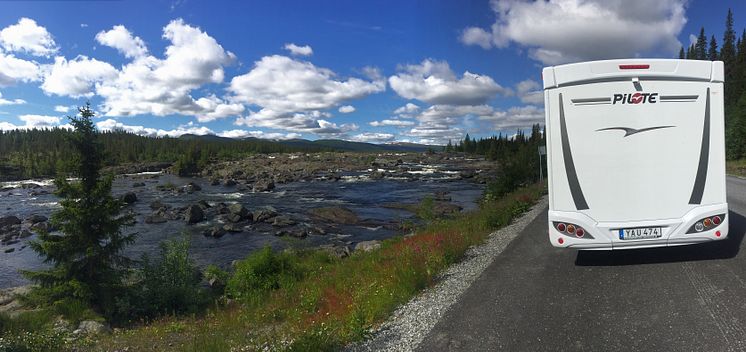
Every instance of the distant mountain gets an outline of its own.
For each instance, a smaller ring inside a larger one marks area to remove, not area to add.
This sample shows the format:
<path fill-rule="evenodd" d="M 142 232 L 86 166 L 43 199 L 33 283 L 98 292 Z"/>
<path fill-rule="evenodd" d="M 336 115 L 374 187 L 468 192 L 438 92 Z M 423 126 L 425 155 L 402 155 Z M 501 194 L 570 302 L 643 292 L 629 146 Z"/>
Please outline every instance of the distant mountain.
<path fill-rule="evenodd" d="M 300 149 L 317 150 L 350 151 L 357 152 L 424 152 L 431 149 L 437 151 L 441 150 L 442 146 L 399 142 L 395 143 L 381 144 L 348 141 L 335 139 L 322 139 L 313 141 L 304 139 L 274 140 L 270 140 L 253 137 L 248 137 L 241 139 L 248 141 L 260 141 L 268 143 L 276 143 L 282 145 Z M 180 139 L 189 140 L 224 141 L 231 141 L 235 139 L 213 135 L 203 135 L 185 134 L 179 137 Z"/>

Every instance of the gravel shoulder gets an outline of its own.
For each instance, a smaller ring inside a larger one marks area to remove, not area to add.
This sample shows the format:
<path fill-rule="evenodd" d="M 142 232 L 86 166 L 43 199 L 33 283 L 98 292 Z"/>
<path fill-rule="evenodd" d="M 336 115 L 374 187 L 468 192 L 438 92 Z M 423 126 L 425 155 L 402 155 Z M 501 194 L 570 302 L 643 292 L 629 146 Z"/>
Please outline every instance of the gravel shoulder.
<path fill-rule="evenodd" d="M 492 233 L 486 243 L 468 250 L 463 261 L 450 267 L 443 273 L 440 281 L 433 287 L 426 290 L 409 302 L 396 310 L 389 319 L 372 332 L 372 337 L 365 341 L 348 347 L 347 351 L 413 351 L 447 311 L 492 262 L 525 227 L 542 212 L 548 203 L 546 195 L 528 211 L 509 225 Z"/>

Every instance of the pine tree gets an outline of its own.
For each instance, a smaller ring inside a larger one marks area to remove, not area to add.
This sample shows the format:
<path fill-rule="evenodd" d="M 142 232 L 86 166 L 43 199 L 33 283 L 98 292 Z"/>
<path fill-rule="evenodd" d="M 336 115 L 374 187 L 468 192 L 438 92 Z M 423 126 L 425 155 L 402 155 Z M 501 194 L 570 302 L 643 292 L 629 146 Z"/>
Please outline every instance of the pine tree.
<path fill-rule="evenodd" d="M 735 52 L 736 50 L 736 36 L 735 32 L 733 28 L 733 15 L 731 10 L 729 8 L 726 20 L 726 28 L 723 36 L 723 40 L 722 47 L 720 53 L 720 60 L 724 61 L 726 76 L 726 82 L 727 80 L 728 74 L 736 54 Z"/>
<path fill-rule="evenodd" d="M 716 39 L 714 35 L 712 35 L 709 44 L 708 55 L 707 59 L 711 61 L 717 61 L 719 56 L 718 52 L 718 48 Z"/>
<path fill-rule="evenodd" d="M 683 46 L 680 48 L 679 55 L 679 59 L 685 59 L 686 57 L 686 56 Z"/>
<path fill-rule="evenodd" d="M 704 27 L 701 27 L 700 33 L 694 47 L 694 59 L 699 60 L 707 60 L 707 39 L 705 33 Z"/>
<path fill-rule="evenodd" d="M 61 208 L 50 217 L 52 226 L 60 230 L 61 234 L 40 233 L 38 238 L 30 243 L 31 248 L 53 266 L 45 270 L 24 272 L 26 277 L 40 285 L 36 290 L 37 297 L 43 297 L 51 303 L 73 298 L 96 306 L 103 312 L 113 307 L 114 298 L 121 286 L 123 273 L 130 261 L 121 254 L 123 248 L 135 240 L 135 234 L 123 235 L 121 230 L 132 217 L 120 215 L 122 202 L 111 196 L 112 176 L 101 177 L 101 171 L 103 157 L 97 131 L 92 120 L 94 113 L 89 104 L 79 109 L 80 117 L 68 117 L 74 130 L 69 139 L 76 153 L 74 172 L 79 181 L 68 181 L 62 175 L 55 180 Z"/>

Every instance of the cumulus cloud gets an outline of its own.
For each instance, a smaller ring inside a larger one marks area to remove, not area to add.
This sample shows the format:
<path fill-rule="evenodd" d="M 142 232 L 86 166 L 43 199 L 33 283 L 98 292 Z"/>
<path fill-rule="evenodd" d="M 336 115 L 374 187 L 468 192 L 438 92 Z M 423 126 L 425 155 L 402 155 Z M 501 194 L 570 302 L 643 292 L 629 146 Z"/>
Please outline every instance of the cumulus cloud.
<path fill-rule="evenodd" d="M 376 127 L 392 126 L 397 127 L 403 127 L 412 126 L 416 123 L 412 121 L 403 120 L 391 119 L 383 119 L 385 120 L 377 121 L 373 121 L 369 123 L 371 126 Z"/>
<path fill-rule="evenodd" d="M 542 105 L 544 102 L 544 96 L 542 86 L 537 82 L 531 79 L 527 79 L 518 83 L 515 90 L 517 95 L 523 103 L 529 104 Z"/>
<path fill-rule="evenodd" d="M 223 137 L 232 138 L 245 138 L 249 137 L 274 140 L 279 140 L 296 139 L 301 137 L 301 134 L 295 133 L 288 133 L 266 132 L 258 130 L 250 131 L 239 129 L 232 130 L 227 130 L 220 133 L 218 135 Z"/>
<path fill-rule="evenodd" d="M 89 97 L 94 94 L 93 90 L 94 84 L 117 77 L 117 70 L 110 64 L 83 56 L 79 56 L 74 59 L 69 61 L 59 56 L 55 58 L 55 62 L 48 71 L 41 86 L 42 90 L 47 94 L 53 94 L 63 96 L 69 96 L 74 98 L 81 97 Z"/>
<path fill-rule="evenodd" d="M 60 105 L 56 105 L 54 108 L 55 111 L 58 112 L 62 113 L 66 113 L 69 111 L 69 107 L 68 106 Z"/>
<path fill-rule="evenodd" d="M 113 119 L 108 119 L 95 123 L 98 129 L 105 131 L 119 130 L 144 136 L 155 137 L 178 137 L 187 134 L 202 135 L 215 134 L 212 130 L 203 126 L 179 126 L 178 128 L 171 130 L 158 129 L 141 126 L 126 125 Z"/>
<path fill-rule="evenodd" d="M 407 103 L 407 104 L 394 110 L 394 114 L 399 115 L 403 117 L 409 117 L 420 110 L 419 106 L 412 103 Z"/>
<path fill-rule="evenodd" d="M 138 42 L 126 28 L 114 29 L 123 39 L 116 41 L 116 48 L 127 55 L 144 55 L 123 66 L 115 78 L 106 80 L 97 86 L 96 93 L 103 97 L 103 111 L 108 116 L 126 116 L 142 114 L 161 116 L 172 114 L 196 115 L 200 121 L 208 121 L 240 113 L 243 109 L 237 105 L 227 103 L 213 96 L 196 99 L 190 93 L 205 84 L 220 83 L 224 80 L 224 67 L 234 61 L 235 55 L 225 50 L 216 40 L 200 29 L 189 25 L 179 19 L 170 22 L 163 30 L 163 38 L 171 42 L 165 51 L 165 57 L 161 59 L 145 54 L 144 44 Z"/>
<path fill-rule="evenodd" d="M 284 49 L 288 50 L 292 55 L 301 56 L 309 56 L 313 54 L 313 52 L 312 48 L 308 45 L 303 46 L 299 46 L 293 43 L 287 43 L 289 44 L 285 44 Z"/>
<path fill-rule="evenodd" d="M 677 52 L 682 45 L 677 38 L 687 20 L 685 16 L 686 0 L 665 0 L 653 2 L 641 0 L 557 0 L 542 1 L 492 0 L 491 4 L 497 20 L 489 30 L 476 27 L 465 28 L 459 39 L 466 45 L 478 45 L 486 49 L 493 47 L 506 48 L 511 42 L 527 48 L 531 58 L 550 65 L 576 61 L 631 57 L 655 54 L 670 56 Z"/>
<path fill-rule="evenodd" d="M 381 80 L 368 81 L 358 78 L 341 79 L 331 70 L 315 66 L 311 62 L 297 60 L 284 56 L 274 55 L 261 58 L 248 73 L 234 77 L 231 81 L 229 89 L 233 94 L 232 100 L 258 106 L 261 110 L 250 112 L 248 116 L 236 120 L 235 124 L 253 127 L 263 127 L 281 129 L 293 132 L 327 133 L 338 134 L 354 129 L 354 125 L 337 125 L 323 119 L 330 117 L 329 113 L 323 111 L 337 106 L 346 101 L 356 99 L 385 90 L 385 81 Z"/>
<path fill-rule="evenodd" d="M 528 106 L 514 107 L 504 111 L 497 110 L 491 113 L 479 117 L 480 120 L 489 122 L 491 128 L 496 131 L 503 130 L 527 129 L 536 124 L 543 124 L 545 120 L 544 108 L 529 105 Z"/>
<path fill-rule="evenodd" d="M 484 103 L 499 93 L 509 94 L 509 90 L 502 87 L 494 81 L 491 77 L 472 73 L 468 71 L 464 72 L 461 78 L 457 77 L 450 68 L 448 63 L 444 61 L 437 61 L 426 59 L 419 64 L 400 67 L 401 72 L 389 78 L 389 84 L 398 95 L 408 99 L 415 99 L 432 104 L 467 105 L 476 105 Z"/>
<path fill-rule="evenodd" d="M 355 111 L 356 111 L 355 107 L 350 105 L 345 105 L 343 106 L 342 106 L 337 110 L 341 113 L 351 113 Z"/>
<path fill-rule="evenodd" d="M 60 124 L 60 117 L 43 115 L 20 115 L 18 118 L 22 121 L 30 128 L 51 127 Z"/>
<path fill-rule="evenodd" d="M 17 24 L 11 25 L 0 30 L 0 45 L 8 51 L 25 52 L 35 56 L 49 56 L 55 53 L 58 49 L 51 35 L 46 28 L 38 25 L 34 20 L 27 18 L 21 18 Z"/>
<path fill-rule="evenodd" d="M 36 62 L 16 58 L 14 55 L 0 53 L 0 87 L 10 86 L 20 82 L 29 82 L 38 81 L 41 77 L 41 70 Z"/>
<path fill-rule="evenodd" d="M 17 105 L 26 104 L 26 101 L 22 99 L 13 99 L 11 100 L 5 99 L 2 97 L 2 93 L 0 93 L 0 106 L 3 105 Z"/>
<path fill-rule="evenodd" d="M 111 47 L 117 50 L 128 58 L 135 58 L 145 56 L 147 53 L 147 49 L 144 41 L 140 38 L 132 35 L 130 31 L 122 25 L 115 25 L 111 30 L 99 32 L 95 37 L 96 41 L 103 45 Z"/>
<path fill-rule="evenodd" d="M 395 140 L 395 135 L 388 133 L 381 133 L 365 132 L 360 134 L 355 135 L 350 138 L 353 141 L 371 143 L 377 143 L 390 142 Z"/>

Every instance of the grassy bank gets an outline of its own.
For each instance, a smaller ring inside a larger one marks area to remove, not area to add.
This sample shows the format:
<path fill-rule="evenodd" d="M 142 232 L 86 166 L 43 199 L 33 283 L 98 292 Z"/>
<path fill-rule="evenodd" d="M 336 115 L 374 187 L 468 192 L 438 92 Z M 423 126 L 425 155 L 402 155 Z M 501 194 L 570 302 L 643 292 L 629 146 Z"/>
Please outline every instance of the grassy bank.
<path fill-rule="evenodd" d="M 738 160 L 728 160 L 726 163 L 726 174 L 730 175 L 742 177 L 746 177 L 746 159 L 742 159 Z"/>
<path fill-rule="evenodd" d="M 109 351 L 129 347 L 130 351 L 150 350 L 167 351 L 250 351 L 269 347 L 274 350 L 334 350 L 351 342 L 365 338 L 372 327 L 384 321 L 396 307 L 406 302 L 423 289 L 433 284 L 441 271 L 461 259 L 469 247 L 483 242 L 492 231 L 501 227 L 526 210 L 546 191 L 544 185 L 533 185 L 517 190 L 495 200 L 485 201 L 479 209 L 450 219 L 436 220 L 421 228 L 413 235 L 384 241 L 381 248 L 370 252 L 355 252 L 349 257 L 340 259 L 322 250 L 278 253 L 267 249 L 258 252 L 239 262 L 231 273 L 212 273 L 222 277 L 226 284 L 222 302 L 199 314 L 163 317 L 139 326 L 116 330 L 113 334 L 100 336 L 96 341 L 86 340 L 78 350 Z M 39 350 L 70 350 L 69 344 L 48 348 L 49 344 L 65 341 L 64 336 L 44 335 L 43 331 L 51 331 L 48 322 L 53 321 L 53 314 L 46 313 L 49 319 L 39 319 L 33 327 L 41 341 Z M 5 329 L 5 333 L 24 334 L 24 329 L 16 323 L 13 329 Z"/>
<path fill-rule="evenodd" d="M 452 219 L 437 221 L 420 230 L 413 236 L 385 241 L 381 249 L 365 253 L 356 253 L 347 258 L 338 259 L 322 251 L 308 251 L 293 253 L 273 253 L 267 250 L 255 254 L 240 263 L 228 283 L 227 294 L 235 299 L 225 306 L 212 309 L 206 315 L 186 318 L 164 318 L 142 327 L 118 332 L 99 341 L 92 350 L 111 350 L 127 346 L 136 350 L 147 349 L 196 351 L 251 350 L 271 346 L 275 348 L 293 350 L 331 350 L 365 337 L 371 327 L 381 322 L 397 307 L 434 282 L 438 273 L 451 264 L 459 261 L 470 246 L 483 242 L 490 232 L 507 224 L 515 217 L 529 208 L 544 192 L 544 185 L 533 185 L 516 191 L 500 199 L 484 203 L 480 209 Z"/>

